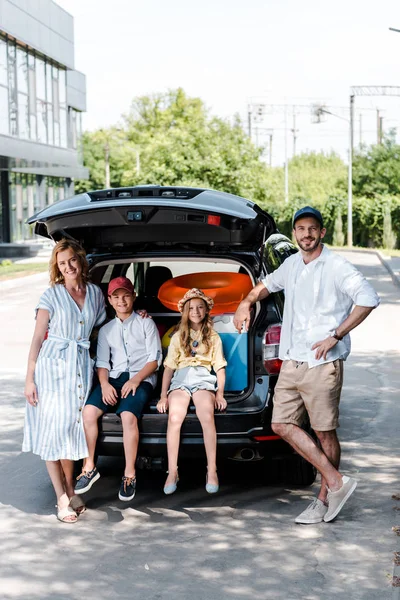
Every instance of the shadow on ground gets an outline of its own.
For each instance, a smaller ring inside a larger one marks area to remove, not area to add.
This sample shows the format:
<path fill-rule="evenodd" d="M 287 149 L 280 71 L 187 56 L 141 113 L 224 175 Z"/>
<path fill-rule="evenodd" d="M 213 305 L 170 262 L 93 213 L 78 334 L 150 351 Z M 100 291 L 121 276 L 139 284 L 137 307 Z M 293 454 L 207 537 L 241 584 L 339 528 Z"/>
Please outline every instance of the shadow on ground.
<path fill-rule="evenodd" d="M 388 374 L 398 367 L 398 357 L 372 354 L 354 354 L 347 369 L 342 406 L 340 435 L 343 447 L 343 470 L 355 475 L 359 481 L 357 493 L 334 523 L 297 527 L 292 520 L 301 511 L 316 488 L 310 489 L 266 485 L 264 464 L 220 466 L 221 492 L 211 497 L 205 491 L 205 464 L 182 464 L 179 491 L 169 498 L 162 494 L 164 472 L 139 472 L 137 497 L 127 506 L 116 498 L 123 465 L 121 459 L 101 459 L 99 465 L 102 477 L 87 496 L 88 510 L 74 526 L 56 522 L 53 495 L 44 464 L 35 456 L 20 453 L 24 403 L 21 392 L 24 383 L 12 376 L 2 378 L 0 413 L 0 490 L 1 532 L 3 557 L 0 573 L 3 599 L 55 600 L 94 597 L 100 600 L 123 598 L 194 600 L 269 598 L 274 599 L 369 599 L 389 597 L 392 551 L 396 550 L 397 540 L 390 528 L 400 522 L 391 495 L 399 490 L 398 386 L 389 386 Z"/>

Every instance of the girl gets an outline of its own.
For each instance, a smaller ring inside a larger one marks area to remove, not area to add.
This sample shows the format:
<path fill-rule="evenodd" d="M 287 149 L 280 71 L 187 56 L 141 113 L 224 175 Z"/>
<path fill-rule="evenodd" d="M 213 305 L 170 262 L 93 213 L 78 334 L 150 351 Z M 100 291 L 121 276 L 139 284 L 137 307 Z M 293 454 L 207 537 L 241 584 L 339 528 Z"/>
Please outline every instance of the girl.
<path fill-rule="evenodd" d="M 89 337 L 94 326 L 100 325 L 106 318 L 104 297 L 99 287 L 88 282 L 88 265 L 83 248 L 74 241 L 63 239 L 54 246 L 49 266 L 51 287 L 43 293 L 36 308 L 36 323 L 29 355 L 25 389 L 24 393 L 27 400 L 23 447 L 23 451 L 32 451 L 46 461 L 47 469 L 57 497 L 57 518 L 64 523 L 75 523 L 79 514 L 85 510 L 85 505 L 79 497 L 74 495 L 73 462 L 87 456 L 88 452 L 82 423 L 81 412 L 91 386 L 92 376 L 92 363 L 89 353 Z"/>
<path fill-rule="evenodd" d="M 177 465 L 181 426 L 186 415 L 191 398 L 196 408 L 196 412 L 202 427 L 208 467 L 207 468 L 206 489 L 208 493 L 216 493 L 219 488 L 216 466 L 216 431 L 214 417 L 214 409 L 224 410 L 228 404 L 224 398 L 225 372 L 226 362 L 224 358 L 221 339 L 213 329 L 213 324 L 209 313 L 213 306 L 213 300 L 196 287 L 187 292 L 177 305 L 182 315 L 176 333 L 172 336 L 164 366 L 161 395 L 156 409 L 162 413 L 169 412 L 167 435 L 168 465 L 168 475 L 164 488 L 165 495 L 176 492 L 178 480 L 178 469 Z M 216 376 L 210 372 L 213 367 Z"/>

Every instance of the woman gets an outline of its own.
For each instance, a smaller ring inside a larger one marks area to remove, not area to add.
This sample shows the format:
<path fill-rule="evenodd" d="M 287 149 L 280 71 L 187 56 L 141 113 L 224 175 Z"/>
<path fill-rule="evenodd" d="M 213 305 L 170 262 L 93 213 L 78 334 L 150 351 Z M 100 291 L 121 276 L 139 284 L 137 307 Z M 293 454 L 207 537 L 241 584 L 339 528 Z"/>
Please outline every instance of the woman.
<path fill-rule="evenodd" d="M 84 249 L 75 241 L 63 239 L 54 246 L 50 262 L 50 287 L 42 295 L 36 308 L 36 324 L 30 349 L 24 395 L 27 400 L 23 447 L 23 451 L 32 451 L 46 461 L 47 469 L 57 497 L 57 518 L 64 523 L 75 523 L 79 514 L 86 509 L 81 499 L 74 495 L 73 468 L 74 461 L 84 458 L 88 455 L 81 415 L 92 381 L 92 363 L 89 353 L 89 337 L 94 326 L 100 325 L 106 317 L 104 298 L 100 288 L 88 282 L 88 265 Z"/>

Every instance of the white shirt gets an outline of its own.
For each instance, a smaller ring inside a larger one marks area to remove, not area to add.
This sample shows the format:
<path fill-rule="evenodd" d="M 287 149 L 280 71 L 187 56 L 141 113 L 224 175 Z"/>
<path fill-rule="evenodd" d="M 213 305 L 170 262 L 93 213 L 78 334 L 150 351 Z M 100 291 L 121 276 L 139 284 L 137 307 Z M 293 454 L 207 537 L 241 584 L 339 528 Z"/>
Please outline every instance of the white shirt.
<path fill-rule="evenodd" d="M 354 305 L 369 307 L 377 307 L 380 301 L 375 291 L 356 267 L 338 254 L 331 251 L 324 246 L 320 256 L 315 260 L 315 264 L 309 284 L 312 290 L 311 307 L 307 315 L 302 317 L 302 325 L 303 346 L 309 367 L 339 359 L 346 359 L 351 349 L 350 335 L 348 334 L 329 351 L 326 359 L 315 360 L 315 350 L 310 350 L 313 344 L 326 338 L 348 317 Z M 298 309 L 295 291 L 299 265 L 304 262 L 300 251 L 286 259 L 282 265 L 272 273 L 266 276 L 262 281 L 270 293 L 285 290 L 285 303 L 280 344 L 279 358 L 286 360 L 290 358 L 288 353 L 292 346 L 292 334 L 295 315 Z M 300 343 L 300 338 L 295 339 Z"/>
<path fill-rule="evenodd" d="M 96 367 L 109 370 L 109 376 L 113 378 L 119 377 L 121 373 L 129 371 L 131 377 L 138 373 L 148 362 L 157 361 L 160 367 L 162 360 L 162 354 L 160 338 L 154 321 L 149 318 L 142 318 L 133 312 L 128 318 L 122 321 L 117 317 L 112 321 L 103 326 L 99 331 L 97 353 Z M 154 373 L 144 380 L 150 382 L 154 388 L 158 376 Z"/>
<path fill-rule="evenodd" d="M 314 271 L 320 257 L 306 264 L 302 261 L 299 262 L 295 273 L 294 292 L 293 303 L 296 308 L 293 314 L 290 345 L 287 356 L 288 359 L 304 362 L 308 361 L 307 345 L 304 342 L 304 332 L 307 328 L 312 314 L 313 304 Z"/>

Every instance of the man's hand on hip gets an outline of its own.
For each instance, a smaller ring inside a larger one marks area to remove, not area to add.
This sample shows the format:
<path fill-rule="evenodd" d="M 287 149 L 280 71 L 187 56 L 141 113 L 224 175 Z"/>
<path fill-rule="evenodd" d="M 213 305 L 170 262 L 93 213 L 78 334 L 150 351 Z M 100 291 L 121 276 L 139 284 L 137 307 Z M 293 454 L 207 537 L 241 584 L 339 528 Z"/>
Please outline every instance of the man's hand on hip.
<path fill-rule="evenodd" d="M 315 355 L 315 359 L 318 360 L 322 358 L 326 361 L 328 351 L 332 349 L 339 341 L 334 338 L 330 336 L 325 339 L 317 342 L 313 345 L 311 349 L 316 351 Z"/>

